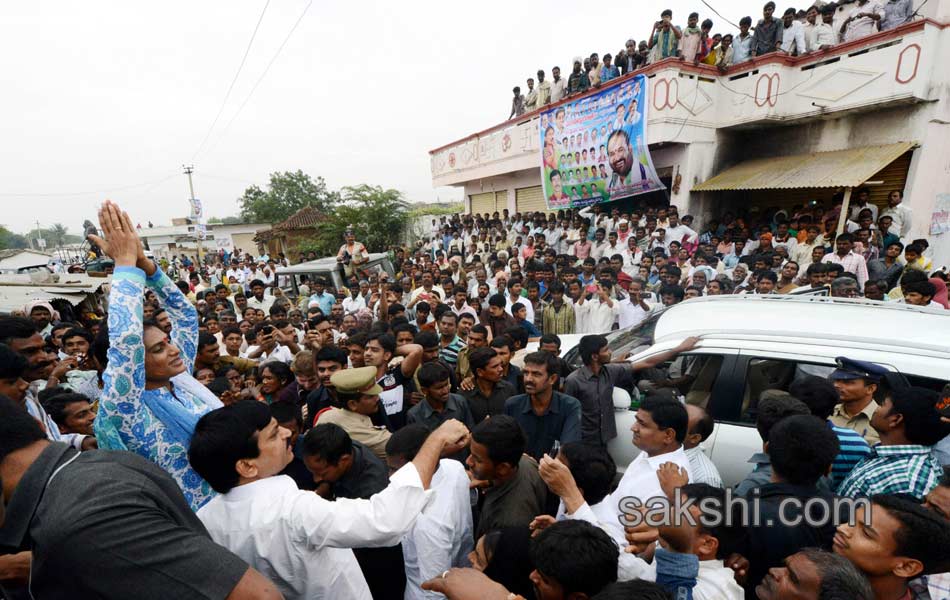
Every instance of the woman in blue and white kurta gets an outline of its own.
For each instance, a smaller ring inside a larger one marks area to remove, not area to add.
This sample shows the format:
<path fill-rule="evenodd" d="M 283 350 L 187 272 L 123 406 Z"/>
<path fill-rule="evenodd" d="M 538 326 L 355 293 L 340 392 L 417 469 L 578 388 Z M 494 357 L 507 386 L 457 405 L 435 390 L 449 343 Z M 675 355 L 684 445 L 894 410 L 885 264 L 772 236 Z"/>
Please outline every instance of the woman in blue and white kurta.
<path fill-rule="evenodd" d="M 108 326 L 110 343 L 95 427 L 99 448 L 132 451 L 158 464 L 177 481 L 192 508 L 196 510 L 214 495 L 210 486 L 190 467 L 187 452 L 196 423 L 202 415 L 222 404 L 191 376 L 195 358 L 198 334 L 198 313 L 173 282 L 159 268 L 150 276 L 137 267 L 120 266 L 115 268 L 109 300 Z M 146 286 L 155 293 L 173 323 L 169 341 L 179 350 L 183 363 L 182 372 L 155 388 L 155 377 L 146 377 L 143 317 L 143 300 Z M 146 389 L 146 380 L 153 389 Z"/>

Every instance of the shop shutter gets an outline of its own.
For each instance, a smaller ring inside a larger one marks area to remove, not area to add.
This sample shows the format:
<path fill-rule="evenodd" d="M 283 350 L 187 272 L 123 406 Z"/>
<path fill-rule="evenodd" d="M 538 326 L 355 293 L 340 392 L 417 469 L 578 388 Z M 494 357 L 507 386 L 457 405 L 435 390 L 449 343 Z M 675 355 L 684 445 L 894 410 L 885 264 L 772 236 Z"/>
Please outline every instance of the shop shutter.
<path fill-rule="evenodd" d="M 470 195 L 471 205 L 471 214 L 481 214 L 486 213 L 491 214 L 495 209 L 495 197 L 493 192 L 489 192 L 485 193 Z"/>
<path fill-rule="evenodd" d="M 500 216 L 503 211 L 508 208 L 508 195 L 507 190 L 495 192 L 494 203 L 494 210 L 498 212 Z"/>
<path fill-rule="evenodd" d="M 735 192 L 733 197 L 739 201 L 738 206 L 778 207 L 788 210 L 797 205 L 804 205 L 813 200 L 822 200 L 826 209 L 830 208 L 833 194 L 842 190 L 830 188 L 802 188 L 800 189 L 789 189 Z M 869 181 L 882 181 L 881 185 L 868 186 L 870 193 L 870 202 L 877 205 L 881 212 L 887 208 L 887 197 L 892 190 L 904 190 L 913 150 L 909 151 L 893 161 L 870 178 Z"/>
<path fill-rule="evenodd" d="M 548 208 L 544 196 L 542 186 L 534 186 L 532 187 L 516 189 L 516 211 L 522 213 L 540 211 L 547 212 Z"/>

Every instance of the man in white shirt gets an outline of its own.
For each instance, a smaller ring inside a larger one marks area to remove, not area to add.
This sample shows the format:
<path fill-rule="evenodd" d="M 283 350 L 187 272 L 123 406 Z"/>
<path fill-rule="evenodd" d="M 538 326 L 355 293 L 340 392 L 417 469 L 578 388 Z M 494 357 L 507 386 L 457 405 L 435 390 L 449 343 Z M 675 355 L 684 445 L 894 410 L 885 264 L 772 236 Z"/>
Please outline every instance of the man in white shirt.
<path fill-rule="evenodd" d="M 856 190 L 854 199 L 851 202 L 849 208 L 849 219 L 855 223 L 859 222 L 860 212 L 866 209 L 871 211 L 872 223 L 876 223 L 878 219 L 878 214 L 879 210 L 877 206 L 869 202 L 870 193 L 867 187 L 861 187 Z"/>
<path fill-rule="evenodd" d="M 225 273 L 230 283 L 236 283 L 241 285 L 242 289 L 245 282 L 245 274 L 243 265 L 237 263 L 233 263 L 231 268 Z"/>
<path fill-rule="evenodd" d="M 341 499 L 331 503 L 313 492 L 299 490 L 292 478 L 278 474 L 293 460 L 289 431 L 279 426 L 266 405 L 246 400 L 211 412 L 200 419 L 190 443 L 189 458 L 194 469 L 219 493 L 197 513 L 213 540 L 260 570 L 289 599 L 342 598 L 371 599 L 369 588 L 350 547 L 394 546 L 410 530 L 419 514 L 432 499 L 429 489 L 442 451 L 452 452 L 467 441 L 468 433 L 464 425 L 455 420 L 446 421 L 426 441 L 412 462 L 392 475 L 389 487 L 367 500 Z"/>
<path fill-rule="evenodd" d="M 598 227 L 595 232 L 595 237 L 593 243 L 592 241 L 590 256 L 598 261 L 604 256 L 604 254 L 608 247 L 608 243 L 605 239 L 606 235 L 606 231 L 603 227 Z"/>
<path fill-rule="evenodd" d="M 897 234 L 904 241 L 910 233 L 912 218 L 912 210 L 902 203 L 903 196 L 903 192 L 899 190 L 893 190 L 888 197 L 888 208 L 883 212 L 881 216 L 889 216 L 892 220 L 890 231 Z"/>
<path fill-rule="evenodd" d="M 690 227 L 693 219 L 691 215 L 684 215 L 681 223 L 679 217 L 676 213 L 671 213 L 668 218 L 669 226 L 666 230 L 665 239 L 668 247 L 669 242 L 675 241 L 681 244 L 694 243 L 698 240 L 698 233 Z"/>
<path fill-rule="evenodd" d="M 354 294 L 351 290 L 345 290 L 348 295 L 343 299 L 342 304 L 343 310 L 345 314 L 352 314 L 366 307 L 366 299 L 359 293 Z"/>
<path fill-rule="evenodd" d="M 512 312 L 512 306 L 516 303 L 522 303 L 525 307 L 527 313 L 525 318 L 528 322 L 533 323 L 535 314 L 534 309 L 531 303 L 521 296 L 522 284 L 520 280 L 516 279 L 512 279 L 507 283 L 508 293 L 506 297 L 506 304 L 505 311 L 510 315 L 514 316 Z"/>
<path fill-rule="evenodd" d="M 641 451 L 625 472 L 616 489 L 609 498 L 609 504 L 616 509 L 616 518 L 607 522 L 610 535 L 622 546 L 626 546 L 624 530 L 620 520 L 622 516 L 649 504 L 650 499 L 665 496 L 657 476 L 657 469 L 664 463 L 673 463 L 689 472 L 689 462 L 682 445 L 688 430 L 688 416 L 685 406 L 676 399 L 655 396 L 649 396 L 642 401 L 632 428 L 634 445 Z"/>
<path fill-rule="evenodd" d="M 687 435 L 684 441 L 683 447 L 690 464 L 691 482 L 696 483 L 703 483 L 719 488 L 723 487 L 722 480 L 717 468 L 700 446 L 712 434 L 714 427 L 714 421 L 710 414 L 701 406 L 689 404 L 686 408 L 689 419 Z"/>
<path fill-rule="evenodd" d="M 806 49 L 807 52 L 815 52 L 821 50 L 825 50 L 833 46 L 837 43 L 837 36 L 832 26 L 834 14 L 834 9 L 823 8 L 819 20 L 819 10 L 817 6 L 811 6 L 806 13 L 806 24 L 804 25 Z"/>
<path fill-rule="evenodd" d="M 279 361 L 289 365 L 292 361 L 295 353 L 299 351 L 296 342 L 295 336 L 286 336 L 272 325 L 268 323 L 258 323 L 255 327 L 257 345 L 248 346 L 247 351 L 242 354 L 242 358 L 259 360 L 259 364 L 272 361 Z"/>
<path fill-rule="evenodd" d="M 247 306 L 253 308 L 261 310 L 268 314 L 275 301 L 274 296 L 265 296 L 266 287 L 263 281 L 259 279 L 255 279 L 250 282 L 250 288 L 251 294 L 247 299 Z"/>
<path fill-rule="evenodd" d="M 807 52 L 804 26 L 796 18 L 796 8 L 788 8 L 783 15 L 783 24 L 782 39 L 780 47 L 783 52 L 790 55 L 801 55 Z"/>
<path fill-rule="evenodd" d="M 840 30 L 843 42 L 847 42 L 877 33 L 877 24 L 885 15 L 882 3 L 878 0 L 858 0 L 857 4 L 852 10 L 849 16 L 842 24 Z"/>
<path fill-rule="evenodd" d="M 598 284 L 595 296 L 587 301 L 583 293 L 574 306 L 577 316 L 576 322 L 586 322 L 586 330 L 577 329 L 577 333 L 589 333 L 602 334 L 610 331 L 619 313 L 619 303 L 615 300 L 611 299 L 610 294 L 613 286 L 609 280 L 602 280 Z"/>
<path fill-rule="evenodd" d="M 643 281 L 636 277 L 629 285 L 629 296 L 619 301 L 619 311 L 618 318 L 619 328 L 622 329 L 635 326 L 644 321 L 653 309 L 645 300 L 644 285 Z"/>
<path fill-rule="evenodd" d="M 467 555 L 474 549 L 473 524 L 469 486 L 470 481 L 464 466 L 459 460 L 443 459 L 438 462 L 429 487 L 434 492 L 435 498 L 418 518 L 412 528 L 402 539 L 402 548 L 406 574 L 405 600 L 418 600 L 437 597 L 421 589 L 421 584 L 430 579 L 437 577 L 450 568 L 471 566 Z M 395 432 L 386 444 L 386 461 L 392 474 L 397 472 L 416 457 L 430 434 L 426 426 L 420 423 L 412 423 Z"/>

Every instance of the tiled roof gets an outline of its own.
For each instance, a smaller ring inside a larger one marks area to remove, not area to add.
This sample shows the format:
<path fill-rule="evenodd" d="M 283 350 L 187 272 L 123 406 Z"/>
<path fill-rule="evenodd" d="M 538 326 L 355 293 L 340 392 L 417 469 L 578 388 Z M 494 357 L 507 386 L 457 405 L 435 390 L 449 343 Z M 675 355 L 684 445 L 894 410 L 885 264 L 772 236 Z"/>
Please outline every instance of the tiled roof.
<path fill-rule="evenodd" d="M 284 221 L 274 226 L 274 230 L 284 231 L 315 228 L 320 221 L 324 216 L 318 209 L 308 206 L 299 210 Z"/>

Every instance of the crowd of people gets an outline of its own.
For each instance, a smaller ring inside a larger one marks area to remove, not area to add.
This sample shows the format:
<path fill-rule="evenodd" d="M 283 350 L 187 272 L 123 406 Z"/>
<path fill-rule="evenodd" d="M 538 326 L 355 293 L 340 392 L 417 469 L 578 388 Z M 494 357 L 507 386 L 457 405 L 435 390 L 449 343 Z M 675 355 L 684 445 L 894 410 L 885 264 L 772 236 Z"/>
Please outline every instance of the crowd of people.
<path fill-rule="evenodd" d="M 912 21 L 916 15 L 912 0 L 844 0 L 828 2 L 818 0 L 806 10 L 789 7 L 778 16 L 775 2 L 769 1 L 763 7 L 762 18 L 753 26 L 752 16 L 745 16 L 739 20 L 737 33 L 712 33 L 716 23 L 708 17 L 700 22 L 700 13 L 690 13 L 683 28 L 674 24 L 672 9 L 663 10 L 646 40 L 629 39 L 615 55 L 593 53 L 588 57 L 575 57 L 572 61 L 572 70 L 566 79 L 561 77 L 560 66 L 551 69 L 552 80 L 545 80 L 545 70 L 537 70 L 537 81 L 530 77 L 526 80 L 527 92 L 523 94 L 520 86 L 514 87 L 509 119 L 580 93 L 664 59 L 677 58 L 697 64 L 706 64 L 723 70 L 756 57 L 775 52 L 798 56 L 823 50 L 882 31 L 886 31 Z"/>
<path fill-rule="evenodd" d="M 950 431 L 937 406 L 950 400 L 929 389 L 886 385 L 887 369 L 843 356 L 831 377 L 805 376 L 786 391 L 765 391 L 755 421 L 764 446 L 738 487 L 728 488 L 701 445 L 713 432 L 714 420 L 702 407 L 685 404 L 662 366 L 697 347 L 695 337 L 644 361 L 611 356 L 605 332 L 635 326 L 663 308 L 705 295 L 811 293 L 947 308 L 946 272 L 931 270 L 925 240 L 907 240 L 912 215 L 896 191 L 881 211 L 858 189 L 839 234 L 840 200 L 711 221 L 699 227 L 672 207 L 604 211 L 599 204 L 577 212 L 445 216 L 413 247 L 392 249 L 393 272 L 363 269 L 367 249 L 349 233 L 338 254 L 344 288 L 316 278 L 289 287 L 263 253 L 157 262 L 147 257 L 131 219 L 114 203 L 103 204 L 95 245 L 115 262 L 105 315 L 62 315 L 48 303 L 31 303 L 17 316 L 0 316 L 0 477 L 5 511 L 0 516 L 0 588 L 6 598 L 379 598 L 528 599 L 737 598 L 947 598 L 950 590 L 950 465 L 943 441 Z M 618 437 L 611 394 L 615 387 L 643 390 L 631 436 L 639 453 L 620 478 L 607 445 Z M 722 507 L 732 497 L 756 498 L 766 520 L 715 522 L 673 518 L 674 504 L 703 501 Z M 561 359 L 561 335 L 580 333 L 578 368 Z M 671 505 L 660 521 L 637 519 L 643 506 L 661 498 Z M 799 502 L 794 516 L 816 518 L 813 527 L 785 521 L 789 501 Z M 862 500 L 851 520 L 837 513 L 840 499 Z"/>

